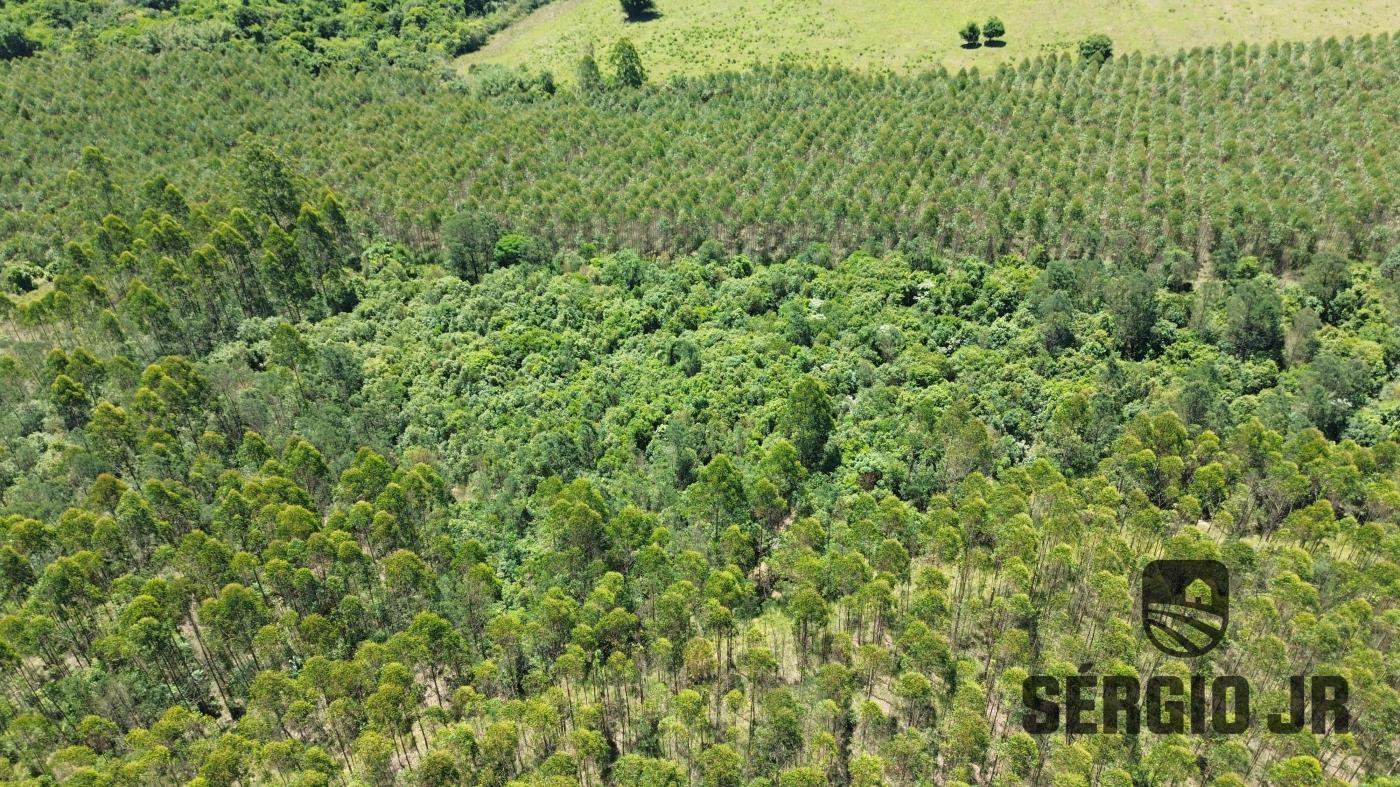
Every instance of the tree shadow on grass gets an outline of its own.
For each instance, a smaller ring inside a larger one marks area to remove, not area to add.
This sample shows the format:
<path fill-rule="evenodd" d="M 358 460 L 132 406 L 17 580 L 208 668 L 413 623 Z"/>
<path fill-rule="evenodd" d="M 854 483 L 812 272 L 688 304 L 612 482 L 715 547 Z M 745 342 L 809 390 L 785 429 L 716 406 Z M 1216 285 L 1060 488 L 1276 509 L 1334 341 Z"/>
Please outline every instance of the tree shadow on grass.
<path fill-rule="evenodd" d="M 993 40 L 987 40 L 984 45 L 989 48 L 1001 48 L 1006 46 L 1006 42 L 1002 40 L 991 39 Z"/>
<path fill-rule="evenodd" d="M 653 21 L 662 17 L 662 15 L 658 9 L 652 8 L 643 11 L 634 15 L 625 15 L 625 21 L 628 23 L 639 23 Z"/>
<path fill-rule="evenodd" d="M 978 42 L 966 42 L 960 46 L 961 48 L 967 50 L 974 50 L 982 47 L 982 44 Z"/>

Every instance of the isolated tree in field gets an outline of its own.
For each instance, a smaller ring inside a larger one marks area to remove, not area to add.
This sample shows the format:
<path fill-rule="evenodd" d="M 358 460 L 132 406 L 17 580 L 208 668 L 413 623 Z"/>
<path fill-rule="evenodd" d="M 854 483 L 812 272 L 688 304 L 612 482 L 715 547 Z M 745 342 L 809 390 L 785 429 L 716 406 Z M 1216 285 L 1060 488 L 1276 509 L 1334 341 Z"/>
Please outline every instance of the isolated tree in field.
<path fill-rule="evenodd" d="M 999 41 L 1005 34 L 1005 27 L 1002 21 L 996 16 L 992 16 L 987 20 L 982 29 L 983 36 L 987 39 L 988 43 L 995 41 Z"/>
<path fill-rule="evenodd" d="M 975 21 L 969 21 L 958 33 L 968 47 L 972 47 L 978 44 L 981 34 L 981 29 Z"/>
<path fill-rule="evenodd" d="M 1079 53 L 1083 59 L 1102 63 L 1113 56 L 1113 45 L 1111 40 L 1108 36 L 1101 34 L 1093 34 L 1082 40 L 1079 45 Z"/>
<path fill-rule="evenodd" d="M 638 52 L 635 47 L 629 39 L 623 38 L 618 41 L 611 50 L 609 59 L 613 72 L 613 83 L 618 86 L 635 88 L 641 86 L 646 81 L 646 74 Z"/>
<path fill-rule="evenodd" d="M 620 0 L 621 7 L 629 20 L 634 21 L 640 20 L 646 18 L 655 12 L 655 5 L 654 0 Z"/>

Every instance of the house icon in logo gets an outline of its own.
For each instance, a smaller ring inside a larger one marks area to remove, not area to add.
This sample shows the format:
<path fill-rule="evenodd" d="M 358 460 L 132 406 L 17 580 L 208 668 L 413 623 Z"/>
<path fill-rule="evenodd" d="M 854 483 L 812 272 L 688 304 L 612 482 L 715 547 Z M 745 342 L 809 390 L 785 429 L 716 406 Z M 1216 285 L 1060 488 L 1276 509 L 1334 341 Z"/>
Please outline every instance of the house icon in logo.
<path fill-rule="evenodd" d="M 1142 618 L 1144 630 L 1152 644 L 1166 654 L 1179 657 L 1195 657 L 1203 655 L 1219 645 L 1227 629 L 1229 613 L 1229 575 L 1226 567 L 1216 560 L 1158 560 L 1148 564 L 1144 570 L 1142 581 Z"/>
<path fill-rule="evenodd" d="M 1186 589 L 1186 599 L 1188 604 L 1197 607 L 1208 608 L 1212 604 L 1213 594 L 1209 585 L 1200 579 L 1195 579 Z"/>

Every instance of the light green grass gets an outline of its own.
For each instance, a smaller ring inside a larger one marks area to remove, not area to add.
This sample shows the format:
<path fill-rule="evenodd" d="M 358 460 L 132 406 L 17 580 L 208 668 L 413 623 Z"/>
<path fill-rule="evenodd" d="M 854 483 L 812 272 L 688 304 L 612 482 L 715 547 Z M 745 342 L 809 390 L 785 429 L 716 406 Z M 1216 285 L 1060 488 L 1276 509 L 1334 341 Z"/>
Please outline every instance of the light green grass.
<path fill-rule="evenodd" d="M 461 58 L 459 67 L 488 63 L 548 68 L 564 81 L 572 80 L 577 60 L 592 47 L 601 55 L 622 35 L 633 39 L 653 80 L 789 60 L 812 64 L 831 63 L 866 68 L 916 71 L 940 64 L 950 67 L 991 66 L 1006 60 L 1071 49 L 1086 34 L 1100 31 L 1113 37 L 1117 51 L 1159 52 L 1234 41 L 1302 40 L 1400 29 L 1400 0 L 992 0 L 657 0 L 661 17 L 635 24 L 625 21 L 617 0 L 555 0 L 496 36 L 484 49 Z M 970 19 L 982 24 L 989 15 L 998 15 L 1007 26 L 1006 47 L 962 50 L 957 30 Z"/>

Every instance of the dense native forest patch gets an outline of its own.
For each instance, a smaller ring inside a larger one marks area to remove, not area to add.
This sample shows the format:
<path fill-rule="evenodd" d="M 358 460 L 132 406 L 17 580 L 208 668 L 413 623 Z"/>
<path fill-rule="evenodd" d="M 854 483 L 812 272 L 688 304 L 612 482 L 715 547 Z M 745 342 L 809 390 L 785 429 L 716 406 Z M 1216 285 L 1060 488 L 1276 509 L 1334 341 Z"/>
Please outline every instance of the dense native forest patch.
<path fill-rule="evenodd" d="M 1400 40 L 1382 36 L 1083 62 L 1051 57 L 988 73 L 893 78 L 800 69 L 708 77 L 664 87 L 548 92 L 537 82 L 454 88 L 412 69 L 314 73 L 276 51 L 58 54 L 3 65 L 0 260 L 0 778 L 17 784 L 860 785 L 1397 784 L 1400 755 L 1400 290 L 1394 138 Z M 1325 735 L 1029 735 L 1019 728 L 1023 676 L 1097 674 L 1244 674 L 1260 710 L 1283 705 L 1289 673 L 1341 673 L 1351 683 L 1351 732 Z M 1132 614 L 1141 565 L 1157 557 L 1214 557 L 1232 569 L 1234 606 L 1227 644 L 1193 663 L 1165 657 L 1147 644 Z"/>
<path fill-rule="evenodd" d="M 548 0 L 375 0 L 287 2 L 283 0 L 52 0 L 11 0 L 0 4 L 0 61 L 25 57 L 46 49 L 66 50 L 92 57 L 101 45 L 113 45 L 147 53 L 175 50 L 207 50 L 231 43 L 242 48 L 272 49 L 305 67 L 353 69 L 395 63 L 427 68 L 482 46 L 490 35 Z"/>

